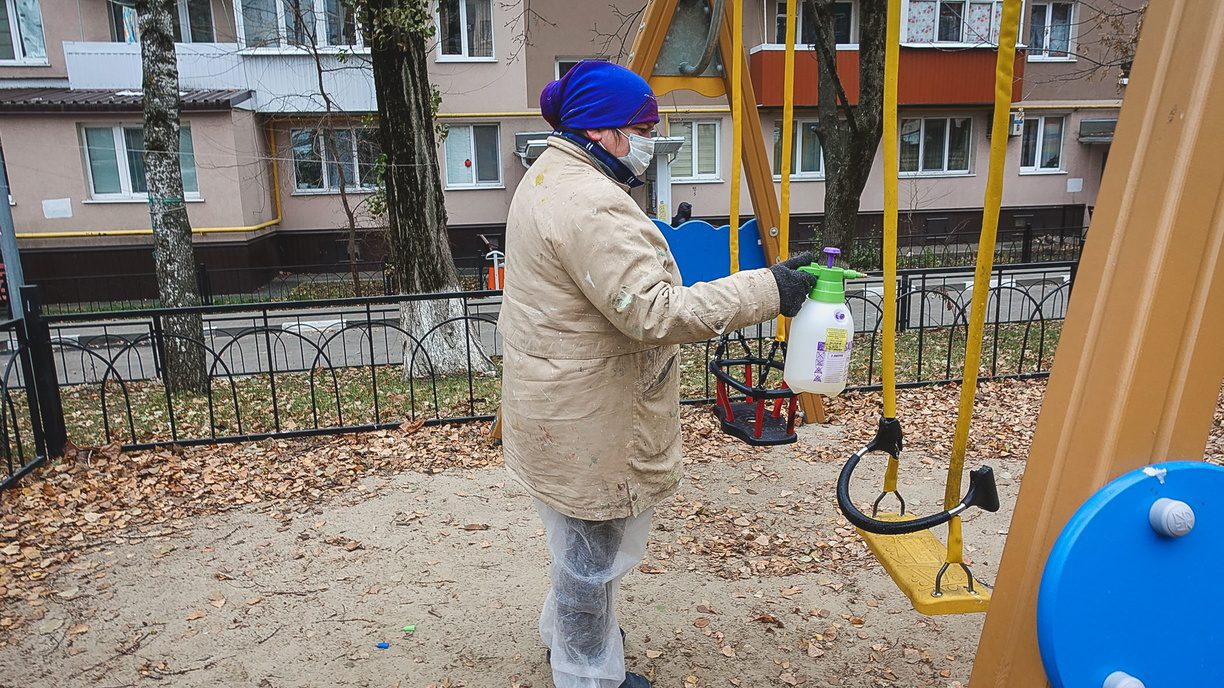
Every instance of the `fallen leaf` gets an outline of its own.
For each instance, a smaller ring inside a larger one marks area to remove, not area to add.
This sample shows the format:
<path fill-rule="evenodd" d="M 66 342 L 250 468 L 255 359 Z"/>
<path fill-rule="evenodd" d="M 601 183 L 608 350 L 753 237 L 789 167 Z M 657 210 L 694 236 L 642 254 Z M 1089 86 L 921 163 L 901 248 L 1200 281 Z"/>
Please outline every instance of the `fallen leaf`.
<path fill-rule="evenodd" d="M 662 651 L 656 650 L 651 650 L 649 649 L 645 651 L 645 657 L 652 659 L 656 659 L 662 656 Z"/>
<path fill-rule="evenodd" d="M 710 625 L 710 619 L 706 617 L 698 617 L 692 622 L 693 626 L 699 628 L 704 628 Z"/>
<path fill-rule="evenodd" d="M 187 621 L 192 621 L 204 618 L 208 616 L 207 612 L 200 610 L 194 610 L 187 615 L 185 619 Z"/>
<path fill-rule="evenodd" d="M 736 655 L 735 650 L 730 646 L 729 645 L 721 647 L 721 653 L 725 656 L 733 659 Z"/>
<path fill-rule="evenodd" d="M 209 604 L 215 608 L 220 609 L 224 607 L 226 603 L 226 598 L 222 597 L 219 597 L 210 599 Z"/>
<path fill-rule="evenodd" d="M 85 623 L 72 624 L 67 631 L 68 635 L 77 635 L 85 633 L 90 630 L 90 626 Z"/>
<path fill-rule="evenodd" d="M 249 606 L 254 606 L 259 604 L 263 601 L 261 597 L 256 597 L 252 598 L 244 599 L 244 603 Z"/>
<path fill-rule="evenodd" d="M 772 614 L 763 613 L 753 619 L 754 622 L 770 624 L 779 628 L 784 628 L 784 623 Z"/>
<path fill-rule="evenodd" d="M 470 531 L 482 531 L 487 530 L 491 527 L 487 524 L 475 523 L 470 523 L 463 526 L 463 530 Z"/>

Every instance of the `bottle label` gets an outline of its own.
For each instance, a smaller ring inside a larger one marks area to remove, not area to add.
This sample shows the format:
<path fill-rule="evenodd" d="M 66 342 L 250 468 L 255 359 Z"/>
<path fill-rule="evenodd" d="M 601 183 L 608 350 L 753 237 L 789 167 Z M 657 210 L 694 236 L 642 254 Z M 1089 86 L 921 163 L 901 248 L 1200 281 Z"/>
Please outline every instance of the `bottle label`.
<path fill-rule="evenodd" d="M 827 328 L 823 340 L 818 342 L 813 379 L 815 382 L 835 384 L 846 382 L 852 346 L 852 341 L 849 331 L 844 328 Z"/>

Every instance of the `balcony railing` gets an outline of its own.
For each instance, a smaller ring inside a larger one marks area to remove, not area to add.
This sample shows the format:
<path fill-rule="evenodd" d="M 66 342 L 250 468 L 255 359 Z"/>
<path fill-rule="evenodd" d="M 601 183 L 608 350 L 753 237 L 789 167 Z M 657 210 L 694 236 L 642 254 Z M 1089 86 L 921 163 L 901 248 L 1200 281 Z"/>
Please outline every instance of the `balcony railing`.
<path fill-rule="evenodd" d="M 899 105 L 987 105 L 993 102 L 993 89 L 997 54 L 995 49 L 988 47 L 943 50 L 932 47 L 903 46 L 900 51 L 898 99 Z M 784 52 L 780 46 L 770 44 L 755 47 L 750 56 L 750 69 L 758 104 L 762 106 L 783 106 Z M 794 104 L 801 107 L 817 105 L 818 62 L 816 51 L 805 47 L 796 51 Z M 838 74 L 847 98 L 851 104 L 857 103 L 859 95 L 859 52 L 856 48 L 838 49 L 836 57 Z M 1012 100 L 1020 100 L 1025 56 L 1019 52 L 1015 59 L 1015 75 Z"/>
<path fill-rule="evenodd" d="M 241 89 L 254 91 L 253 105 L 258 112 L 317 112 L 324 110 L 321 98 L 317 97 L 319 74 L 313 55 L 308 50 L 244 50 L 236 43 L 176 43 L 181 89 L 215 90 Z M 114 42 L 64 42 L 64 48 L 70 87 L 76 89 L 140 89 L 142 81 L 140 45 Z M 344 59 L 329 48 L 329 53 L 320 55 L 324 72 L 324 83 L 336 111 L 369 112 L 377 109 L 372 74 L 365 60 Z"/>

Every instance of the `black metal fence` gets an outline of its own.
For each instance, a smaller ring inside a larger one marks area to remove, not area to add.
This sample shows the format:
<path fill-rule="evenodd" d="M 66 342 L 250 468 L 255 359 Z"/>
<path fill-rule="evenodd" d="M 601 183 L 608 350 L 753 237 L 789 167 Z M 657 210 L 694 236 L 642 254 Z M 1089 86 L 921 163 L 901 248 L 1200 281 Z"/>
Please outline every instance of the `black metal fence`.
<path fill-rule="evenodd" d="M 32 292 L 25 320 L 0 324 L 8 346 L 0 386 L 4 412 L 0 440 L 7 461 L 2 479 L 8 484 L 26 468 L 62 447 L 64 436 L 80 447 L 117 443 L 129 449 L 171 444 L 203 444 L 393 428 L 409 422 L 432 424 L 492 419 L 499 403 L 501 340 L 496 329 L 501 293 L 489 291 L 433 295 L 368 297 L 84 314 L 44 315 Z M 991 278 L 982 375 L 989 378 L 1047 375 L 1075 275 L 1075 262 L 1056 263 L 1000 265 Z M 908 386 L 957 380 L 963 361 L 972 278 L 971 268 L 901 270 L 899 281 L 897 368 L 899 384 Z M 880 385 L 881 280 L 874 277 L 849 284 L 848 299 L 856 323 L 850 387 L 869 390 Z M 204 352 L 210 384 L 198 394 L 166 389 L 167 320 L 187 314 L 203 317 L 203 336 L 189 341 Z M 691 403 L 707 402 L 714 393 L 708 370 L 712 341 L 681 347 L 682 398 Z M 412 332 L 400 323 L 402 303 L 427 300 L 453 302 L 454 318 L 426 332 Z M 762 347 L 773 336 L 771 323 L 752 328 L 750 334 Z"/>
<path fill-rule="evenodd" d="M 1059 261 L 1077 261 L 1082 252 L 1087 228 L 1082 226 L 1054 227 L 1035 227 L 1029 223 L 1022 226 L 1000 227 L 996 243 L 994 261 L 995 265 L 1009 265 Z M 898 264 L 899 268 L 920 269 L 966 266 L 974 263 L 977 255 L 979 235 L 977 230 L 952 230 L 943 233 L 917 232 L 899 237 Z M 852 268 L 865 271 L 877 271 L 881 269 L 883 234 L 875 233 L 856 237 L 852 250 L 844 257 Z M 819 253 L 824 239 L 818 235 L 810 238 L 793 242 L 795 248 Z"/>

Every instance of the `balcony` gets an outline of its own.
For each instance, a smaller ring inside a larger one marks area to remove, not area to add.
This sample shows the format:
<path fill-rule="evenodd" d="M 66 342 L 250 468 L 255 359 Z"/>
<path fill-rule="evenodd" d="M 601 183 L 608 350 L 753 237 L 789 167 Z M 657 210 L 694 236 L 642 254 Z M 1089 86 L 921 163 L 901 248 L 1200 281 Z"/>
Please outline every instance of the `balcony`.
<path fill-rule="evenodd" d="M 215 43 L 181 43 L 176 45 L 181 88 L 191 90 L 251 90 L 255 98 L 243 105 L 259 112 L 276 113 L 297 113 L 320 112 L 325 109 L 321 98 L 317 96 L 319 75 L 314 58 L 308 51 L 288 49 L 276 51 L 242 50 L 237 44 Z M 74 89 L 140 89 L 142 81 L 140 45 L 111 42 L 64 42 L 64 48 L 70 87 Z M 320 55 L 324 71 L 324 82 L 336 111 L 367 112 L 377 110 L 372 74 L 363 60 L 345 60 L 334 54 Z"/>
<path fill-rule="evenodd" d="M 993 104 L 995 70 L 997 54 L 993 48 L 958 48 L 954 50 L 942 50 L 931 47 L 904 47 L 900 49 L 899 66 L 898 102 L 902 106 L 988 105 Z M 750 57 L 750 70 L 758 105 L 769 107 L 783 106 L 784 51 L 780 46 L 764 45 L 755 47 Z M 796 50 L 794 99 L 796 107 L 817 106 L 818 65 L 815 51 L 807 48 Z M 838 72 L 847 98 L 851 104 L 857 103 L 859 92 L 859 54 L 857 49 L 839 49 L 836 56 Z M 1016 55 L 1012 100 L 1017 102 L 1021 98 L 1024 61 L 1023 52 Z"/>

